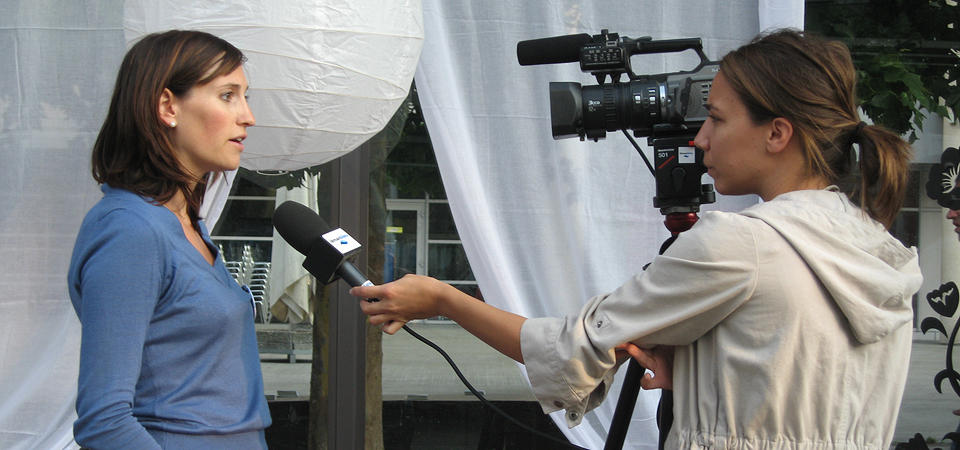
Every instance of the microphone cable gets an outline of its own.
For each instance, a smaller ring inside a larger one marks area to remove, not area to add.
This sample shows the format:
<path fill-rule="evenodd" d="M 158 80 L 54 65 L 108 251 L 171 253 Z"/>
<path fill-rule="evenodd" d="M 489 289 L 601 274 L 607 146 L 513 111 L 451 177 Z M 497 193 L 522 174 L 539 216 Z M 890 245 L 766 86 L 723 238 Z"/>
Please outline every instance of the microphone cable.
<path fill-rule="evenodd" d="M 563 441 L 533 428 L 521 422 L 496 406 L 488 400 L 478 391 L 472 386 L 449 355 L 441 348 L 436 344 L 412 330 L 405 324 L 402 328 L 412 336 L 440 353 L 452 368 L 460 380 L 469 390 L 474 395 L 485 405 L 490 408 L 516 425 L 527 431 L 572 449 L 587 450 L 585 448 L 577 446 L 569 442 Z"/>

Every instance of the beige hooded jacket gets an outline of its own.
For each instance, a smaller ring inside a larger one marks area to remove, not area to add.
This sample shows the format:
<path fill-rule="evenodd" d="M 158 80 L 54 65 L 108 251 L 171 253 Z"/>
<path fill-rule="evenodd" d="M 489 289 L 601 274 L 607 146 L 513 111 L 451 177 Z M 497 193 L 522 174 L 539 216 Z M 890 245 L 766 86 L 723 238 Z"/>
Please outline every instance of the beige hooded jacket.
<path fill-rule="evenodd" d="M 834 188 L 791 192 L 738 213 L 709 212 L 646 269 L 612 293 L 592 298 L 577 317 L 528 319 L 521 330 L 522 351 L 534 391 L 545 412 L 564 409 L 570 426 L 578 424 L 583 414 L 603 401 L 619 363 L 612 348 L 628 340 L 645 347 L 662 344 L 677 345 L 673 372 L 675 422 L 666 443 L 669 449 L 887 449 L 892 439 L 910 355 L 913 315 L 910 301 L 922 282 L 915 250 L 906 248 Z"/>

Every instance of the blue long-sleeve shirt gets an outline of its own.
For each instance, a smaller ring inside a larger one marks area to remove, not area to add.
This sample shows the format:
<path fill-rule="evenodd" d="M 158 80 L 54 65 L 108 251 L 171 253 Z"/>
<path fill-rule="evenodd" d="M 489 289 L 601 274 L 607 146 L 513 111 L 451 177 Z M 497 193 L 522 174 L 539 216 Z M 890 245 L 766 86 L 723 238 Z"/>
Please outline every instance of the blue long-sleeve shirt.
<path fill-rule="evenodd" d="M 162 449 L 155 436 L 174 435 L 181 447 L 194 436 L 204 450 L 217 450 L 215 436 L 223 436 L 231 449 L 238 448 L 237 436 L 261 437 L 239 448 L 261 448 L 262 432 L 271 422 L 264 394 L 250 296 L 231 277 L 218 257 L 211 266 L 186 238 L 179 221 L 171 211 L 131 192 L 102 185 L 104 198 L 88 212 L 77 238 L 68 275 L 70 297 L 82 325 L 79 385 L 75 439 L 80 445 L 97 449 Z M 202 238 L 216 255 L 205 227 L 201 222 Z"/>

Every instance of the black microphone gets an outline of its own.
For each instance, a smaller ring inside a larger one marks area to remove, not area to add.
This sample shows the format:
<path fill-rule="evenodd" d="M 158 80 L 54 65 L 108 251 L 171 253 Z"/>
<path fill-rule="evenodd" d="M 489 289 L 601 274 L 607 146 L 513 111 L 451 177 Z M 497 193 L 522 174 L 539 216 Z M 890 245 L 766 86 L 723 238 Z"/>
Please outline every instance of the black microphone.
<path fill-rule="evenodd" d="M 517 42 L 517 55 L 520 66 L 576 62 L 580 62 L 580 51 L 583 46 L 592 42 L 593 38 L 588 34 L 583 33 L 579 34 L 544 38 Z"/>
<path fill-rule="evenodd" d="M 284 240 L 299 252 L 306 256 L 302 266 L 325 286 L 341 278 L 351 286 L 374 286 L 350 260 L 361 250 L 361 245 L 340 228 L 331 230 L 319 215 L 304 205 L 290 200 L 278 206 L 272 218 L 274 226 Z"/>

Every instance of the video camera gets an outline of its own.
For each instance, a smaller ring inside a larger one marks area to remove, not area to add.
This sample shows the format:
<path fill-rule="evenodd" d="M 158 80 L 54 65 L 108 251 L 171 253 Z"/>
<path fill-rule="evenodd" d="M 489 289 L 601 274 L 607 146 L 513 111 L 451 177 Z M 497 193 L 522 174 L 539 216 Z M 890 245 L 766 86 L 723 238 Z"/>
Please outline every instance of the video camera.
<path fill-rule="evenodd" d="M 554 139 L 574 137 L 596 141 L 605 137 L 608 131 L 622 130 L 635 145 L 627 130 L 632 130 L 635 137 L 646 137 L 654 150 L 655 169 L 651 166 L 658 186 L 654 204 L 663 214 L 699 211 L 699 204 L 715 202 L 715 195 L 712 185 L 700 185 L 705 169 L 702 150 L 695 148 L 693 140 L 709 114 L 704 106 L 720 64 L 707 59 L 703 52 L 701 39 L 697 38 L 656 41 L 649 37 L 630 39 L 604 29 L 599 35 L 579 34 L 522 41 L 517 44 L 518 62 L 524 66 L 531 65 L 579 62 L 582 71 L 596 76 L 599 85 L 586 86 L 573 82 L 550 82 L 550 100 L 552 131 Z M 701 61 L 693 70 L 653 75 L 638 75 L 631 69 L 631 55 L 680 52 L 694 50 Z M 622 74 L 628 74 L 629 81 L 621 82 Z M 646 159 L 638 145 L 637 151 Z M 608 75 L 611 83 L 604 84 Z"/>

